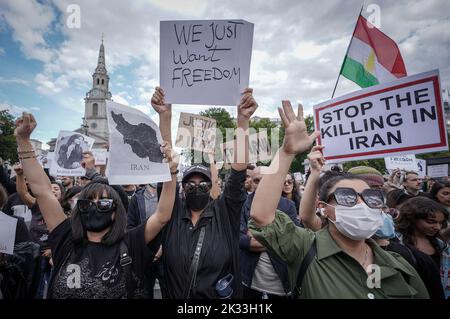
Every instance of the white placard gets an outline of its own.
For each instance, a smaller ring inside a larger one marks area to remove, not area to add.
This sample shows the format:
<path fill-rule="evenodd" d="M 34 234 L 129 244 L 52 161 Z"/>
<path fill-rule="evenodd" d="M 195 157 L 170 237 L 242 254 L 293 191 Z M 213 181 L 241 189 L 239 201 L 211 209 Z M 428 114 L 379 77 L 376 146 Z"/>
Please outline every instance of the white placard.
<path fill-rule="evenodd" d="M 216 120 L 206 117 L 194 114 L 181 112 L 179 122 L 175 146 L 183 148 L 195 150 L 207 153 L 210 152 L 214 152 L 216 136 Z"/>
<path fill-rule="evenodd" d="M 108 154 L 108 150 L 106 149 L 92 149 L 91 151 L 93 154 L 95 161 L 95 165 L 106 165 L 107 161 Z"/>
<path fill-rule="evenodd" d="M 237 105 L 244 89 L 249 86 L 250 63 L 253 39 L 253 24 L 243 20 L 182 20 L 178 21 L 160 21 L 160 83 L 165 92 L 166 103 L 181 104 L 220 105 Z"/>
<path fill-rule="evenodd" d="M 439 74 L 437 70 L 402 78 L 393 82 L 369 87 L 314 106 L 315 128 L 321 133 L 317 142 L 325 147 L 323 151 L 325 159 L 337 162 L 375 158 L 397 155 L 433 152 L 448 150 L 446 127 L 440 91 Z"/>
<path fill-rule="evenodd" d="M 427 175 L 432 178 L 447 177 L 448 175 L 448 164 L 440 164 L 436 165 L 431 165 L 427 166 Z"/>
<path fill-rule="evenodd" d="M 44 168 L 49 169 L 51 166 L 51 164 L 54 158 L 54 152 L 48 152 L 45 159 L 43 159 L 44 167 Z"/>
<path fill-rule="evenodd" d="M 51 162 L 50 171 L 50 175 L 55 176 L 85 176 L 85 170 L 81 165 L 83 157 L 83 152 L 91 150 L 94 143 L 94 139 L 79 133 L 68 131 L 60 131 L 55 146 L 54 158 Z"/>
<path fill-rule="evenodd" d="M 256 163 L 259 161 L 267 161 L 272 159 L 271 149 L 266 130 L 262 130 L 258 132 L 249 135 L 249 143 L 248 147 L 249 155 L 248 163 Z M 226 164 L 234 163 L 235 158 L 234 151 L 235 141 L 234 140 L 221 144 L 221 151 L 223 151 L 223 159 Z M 238 154 L 237 159 L 243 158 L 243 154 Z M 241 153 L 244 149 L 243 146 L 238 146 Z"/>
<path fill-rule="evenodd" d="M 420 178 L 424 178 L 426 175 L 426 171 L 427 167 L 426 164 L 426 160 L 420 159 L 416 159 L 417 169 L 418 177 Z"/>
<path fill-rule="evenodd" d="M 384 158 L 386 167 L 386 169 L 391 170 L 397 169 L 411 171 L 416 171 L 418 170 L 415 155 L 405 155 L 401 156 L 396 156 L 386 157 Z"/>
<path fill-rule="evenodd" d="M 142 112 L 134 108 L 110 101 L 106 101 L 110 145 L 108 162 L 106 170 L 106 174 L 111 185 L 145 184 L 170 181 L 171 177 L 168 164 L 163 162 L 163 155 L 159 147 L 163 142 L 159 128 L 149 117 Z"/>
<path fill-rule="evenodd" d="M 0 211 L 0 253 L 3 253 L 12 255 L 14 250 L 15 238 L 17 223 L 17 219 L 7 215 Z"/>
<path fill-rule="evenodd" d="M 294 172 L 293 174 L 295 181 L 299 182 L 303 182 L 303 176 L 301 172 Z"/>

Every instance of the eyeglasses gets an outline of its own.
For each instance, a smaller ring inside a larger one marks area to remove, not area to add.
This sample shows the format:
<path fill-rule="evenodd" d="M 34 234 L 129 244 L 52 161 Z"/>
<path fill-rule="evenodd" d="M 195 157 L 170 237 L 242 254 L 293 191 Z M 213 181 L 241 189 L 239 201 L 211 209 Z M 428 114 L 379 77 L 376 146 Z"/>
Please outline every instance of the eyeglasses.
<path fill-rule="evenodd" d="M 79 199 L 77 202 L 77 206 L 78 210 L 82 213 L 87 213 L 92 205 L 95 205 L 98 211 L 101 212 L 109 212 L 113 209 L 115 208 L 114 201 L 111 199 L 100 199 L 96 201 L 94 201 L 86 199 Z"/>
<path fill-rule="evenodd" d="M 212 186 L 212 183 L 210 182 L 203 181 L 198 184 L 197 184 L 194 182 L 187 182 L 183 184 L 183 187 L 186 192 L 189 192 L 196 188 L 205 193 L 208 193 L 210 190 Z"/>
<path fill-rule="evenodd" d="M 371 208 L 384 208 L 384 198 L 383 194 L 380 190 L 376 189 L 367 189 L 360 193 L 351 188 L 341 187 L 343 188 L 337 188 L 334 192 L 330 194 L 327 201 L 328 201 L 333 197 L 338 205 L 350 207 L 355 206 L 358 202 L 358 196 L 360 196 L 367 205 Z"/>

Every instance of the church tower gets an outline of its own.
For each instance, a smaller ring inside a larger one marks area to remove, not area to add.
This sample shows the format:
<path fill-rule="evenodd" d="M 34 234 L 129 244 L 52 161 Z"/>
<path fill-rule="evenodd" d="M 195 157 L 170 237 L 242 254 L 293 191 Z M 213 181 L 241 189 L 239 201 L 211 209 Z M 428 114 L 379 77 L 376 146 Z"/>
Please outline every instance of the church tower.
<path fill-rule="evenodd" d="M 111 93 L 109 90 L 109 77 L 107 73 L 105 61 L 105 53 L 103 39 L 102 40 L 99 51 L 97 66 L 92 76 L 92 87 L 90 91 L 86 93 L 85 102 L 85 111 L 83 127 L 77 131 L 96 139 L 95 140 L 94 148 L 101 147 L 103 144 L 108 143 L 108 130 L 106 110 L 106 100 L 111 100 Z"/>

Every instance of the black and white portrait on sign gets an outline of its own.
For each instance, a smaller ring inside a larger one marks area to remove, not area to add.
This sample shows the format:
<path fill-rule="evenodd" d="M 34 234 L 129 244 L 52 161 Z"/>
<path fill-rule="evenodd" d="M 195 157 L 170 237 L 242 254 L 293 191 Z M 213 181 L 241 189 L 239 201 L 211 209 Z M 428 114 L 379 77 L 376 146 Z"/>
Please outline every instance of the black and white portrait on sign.
<path fill-rule="evenodd" d="M 51 175 L 81 176 L 85 174 L 84 168 L 82 168 L 81 163 L 83 156 L 83 152 L 90 151 L 94 142 L 94 139 L 81 134 L 69 131 L 60 131 L 55 147 L 54 158 L 50 171 Z"/>

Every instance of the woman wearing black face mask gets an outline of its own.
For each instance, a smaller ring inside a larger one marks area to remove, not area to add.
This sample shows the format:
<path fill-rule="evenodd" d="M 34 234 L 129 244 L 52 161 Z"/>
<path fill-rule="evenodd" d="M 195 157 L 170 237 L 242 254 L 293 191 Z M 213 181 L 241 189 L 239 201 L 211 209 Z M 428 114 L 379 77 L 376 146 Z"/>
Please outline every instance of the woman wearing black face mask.
<path fill-rule="evenodd" d="M 49 179 L 37 161 L 29 139 L 32 132 L 36 125 L 34 118 L 31 114 L 24 113 L 16 122 L 15 134 L 18 146 L 18 152 L 31 189 L 38 203 L 50 233 L 49 240 L 53 255 L 54 273 L 50 289 L 50 296 L 54 298 L 81 298 L 85 299 L 108 298 L 131 298 L 140 297 L 143 292 L 143 283 L 144 267 L 152 260 L 160 245 L 159 240 L 154 240 L 158 233 L 170 219 L 175 196 L 176 182 L 176 164 L 171 161 L 171 143 L 163 143 L 163 151 L 173 173 L 171 181 L 164 183 L 161 197 L 155 212 L 145 223 L 126 233 L 126 212 L 119 196 L 115 190 L 107 184 L 92 182 L 81 192 L 71 218 L 67 218 L 62 208 L 52 192 Z M 163 139 L 170 141 L 170 109 L 164 115 L 160 115 L 160 123 Z"/>
<path fill-rule="evenodd" d="M 236 298 L 241 297 L 240 277 L 238 268 L 240 211 L 246 197 L 244 186 L 247 164 L 244 160 L 242 164 L 233 163 L 230 175 L 225 183 L 223 192 L 215 201 L 210 197 L 212 185 L 210 169 L 200 165 L 191 166 L 184 173 L 182 184 L 185 200 L 176 199 L 172 219 L 164 229 L 162 233 L 163 251 L 162 259 L 165 273 L 165 284 L 166 290 L 163 295 L 172 299 L 195 299 L 206 298 L 211 299 L 227 297 Z M 240 148 L 239 152 L 244 151 L 245 137 L 239 134 L 243 132 L 248 133 L 249 119 L 256 109 L 257 105 L 253 98 L 251 89 L 246 89 L 238 107 L 238 128 L 242 128 L 237 137 L 237 144 Z M 164 108 L 164 96 L 158 88 L 152 99 L 152 103 Z M 216 285 L 225 282 L 231 283 L 223 294 L 221 289 L 216 289 Z"/>

